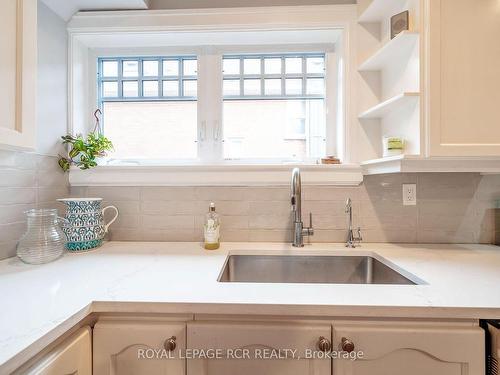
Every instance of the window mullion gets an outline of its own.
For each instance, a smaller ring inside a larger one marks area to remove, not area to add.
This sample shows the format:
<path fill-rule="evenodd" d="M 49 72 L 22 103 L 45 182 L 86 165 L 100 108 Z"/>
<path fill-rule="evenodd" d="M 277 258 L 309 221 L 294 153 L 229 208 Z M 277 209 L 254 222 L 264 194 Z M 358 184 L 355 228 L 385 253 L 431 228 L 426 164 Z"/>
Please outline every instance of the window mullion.
<path fill-rule="evenodd" d="M 223 138 L 222 127 L 222 61 L 221 56 L 208 51 L 200 55 L 198 61 L 199 72 L 198 77 L 199 90 L 198 101 L 198 145 L 199 159 L 204 162 L 218 162 L 222 160 L 222 140 Z"/>
<path fill-rule="evenodd" d="M 335 52 L 328 52 L 325 57 L 325 90 L 326 98 L 325 102 L 326 112 L 326 127 L 325 131 L 326 141 L 326 149 L 327 155 L 337 155 L 343 159 L 344 132 L 342 128 L 343 119 L 336 117 L 341 113 L 343 116 L 343 111 L 338 112 L 340 108 L 342 92 L 339 89 L 339 74 L 338 76 L 339 62 Z"/>
<path fill-rule="evenodd" d="M 210 74 L 212 78 L 212 85 L 210 92 L 213 122 L 214 129 L 213 130 L 213 136 L 214 144 L 212 156 L 215 161 L 219 162 L 223 161 L 223 142 L 224 138 L 223 125 L 223 98 L 222 83 L 223 79 L 222 62 L 222 55 L 214 53 L 211 55 Z"/>
<path fill-rule="evenodd" d="M 209 106 L 207 102 L 207 95 L 209 84 L 208 80 L 206 56 L 203 54 L 198 55 L 198 91 L 197 114 L 197 120 L 198 126 L 197 131 L 198 153 L 198 158 L 203 161 L 209 158 L 208 147 L 209 143 L 207 139 L 207 126 L 209 115 Z M 179 90 L 181 90 L 182 83 L 179 80 Z"/>

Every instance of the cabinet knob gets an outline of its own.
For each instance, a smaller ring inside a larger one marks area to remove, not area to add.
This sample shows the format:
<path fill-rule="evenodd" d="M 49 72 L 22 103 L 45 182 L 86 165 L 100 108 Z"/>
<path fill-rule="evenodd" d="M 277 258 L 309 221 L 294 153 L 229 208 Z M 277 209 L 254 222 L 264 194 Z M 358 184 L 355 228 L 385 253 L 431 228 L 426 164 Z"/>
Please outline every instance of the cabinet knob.
<path fill-rule="evenodd" d="M 176 338 L 177 337 L 173 336 L 166 340 L 165 339 L 164 346 L 165 350 L 170 351 L 174 351 L 176 348 Z"/>
<path fill-rule="evenodd" d="M 341 346 L 342 350 L 349 353 L 353 351 L 355 347 L 354 343 L 350 340 L 344 337 L 342 337 L 341 342 Z"/>
<path fill-rule="evenodd" d="M 323 352 L 329 352 L 331 349 L 331 342 L 327 339 L 325 337 L 321 336 L 319 339 L 318 344 L 318 349 Z"/>

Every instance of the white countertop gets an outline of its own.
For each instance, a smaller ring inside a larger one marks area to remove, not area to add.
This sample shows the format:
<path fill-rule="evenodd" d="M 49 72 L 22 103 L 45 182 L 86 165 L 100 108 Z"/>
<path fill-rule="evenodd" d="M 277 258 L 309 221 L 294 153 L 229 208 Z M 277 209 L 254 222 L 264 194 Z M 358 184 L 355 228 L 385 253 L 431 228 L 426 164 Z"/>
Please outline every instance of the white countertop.
<path fill-rule="evenodd" d="M 87 253 L 66 255 L 53 263 L 39 266 L 25 265 L 14 257 L 0 262 L 0 293 L 2 300 L 0 311 L 0 374 L 14 369 L 92 312 L 193 313 L 300 315 L 309 316 L 438 318 L 487 318 L 500 319 L 500 247 L 479 245 L 412 245 L 366 244 L 356 249 L 347 249 L 341 244 L 313 244 L 297 251 L 288 244 L 267 243 L 224 243 L 218 251 L 204 251 L 198 243 L 109 242 L 99 249 Z M 374 253 L 426 282 L 420 285 L 275 284 L 243 283 L 218 283 L 217 279 L 228 253 L 252 253 L 333 255 L 344 254 L 370 255 Z"/>

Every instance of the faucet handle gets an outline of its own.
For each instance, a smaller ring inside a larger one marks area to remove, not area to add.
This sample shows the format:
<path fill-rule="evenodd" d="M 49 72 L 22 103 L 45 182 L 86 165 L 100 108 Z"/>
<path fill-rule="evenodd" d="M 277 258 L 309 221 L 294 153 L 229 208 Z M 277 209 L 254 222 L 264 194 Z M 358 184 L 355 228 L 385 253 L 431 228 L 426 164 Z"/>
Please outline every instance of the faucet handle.
<path fill-rule="evenodd" d="M 358 243 L 362 241 L 363 241 L 363 239 L 361 233 L 361 229 L 359 226 L 357 229 L 357 239 L 356 239 Z"/>
<path fill-rule="evenodd" d="M 313 236 L 314 234 L 313 223 L 312 218 L 312 214 L 310 211 L 309 216 L 309 226 L 306 228 L 304 228 L 304 234 L 308 236 Z"/>

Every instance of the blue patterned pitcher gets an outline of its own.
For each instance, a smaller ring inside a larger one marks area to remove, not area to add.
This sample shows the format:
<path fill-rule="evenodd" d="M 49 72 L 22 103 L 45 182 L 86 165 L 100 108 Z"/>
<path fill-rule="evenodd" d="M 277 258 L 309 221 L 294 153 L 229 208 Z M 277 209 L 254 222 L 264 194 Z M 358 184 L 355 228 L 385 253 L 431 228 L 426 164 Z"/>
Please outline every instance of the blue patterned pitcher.
<path fill-rule="evenodd" d="M 62 228 L 67 237 L 68 241 L 66 246 L 69 251 L 82 251 L 96 248 L 102 245 L 103 239 L 108 230 L 109 226 L 118 218 L 118 209 L 114 206 L 108 206 L 101 210 L 102 198 L 66 198 L 57 200 L 64 203 L 67 206 L 65 218 L 69 221 Z M 116 213 L 113 219 L 107 223 L 104 222 L 104 212 L 109 209 L 114 209 Z"/>

